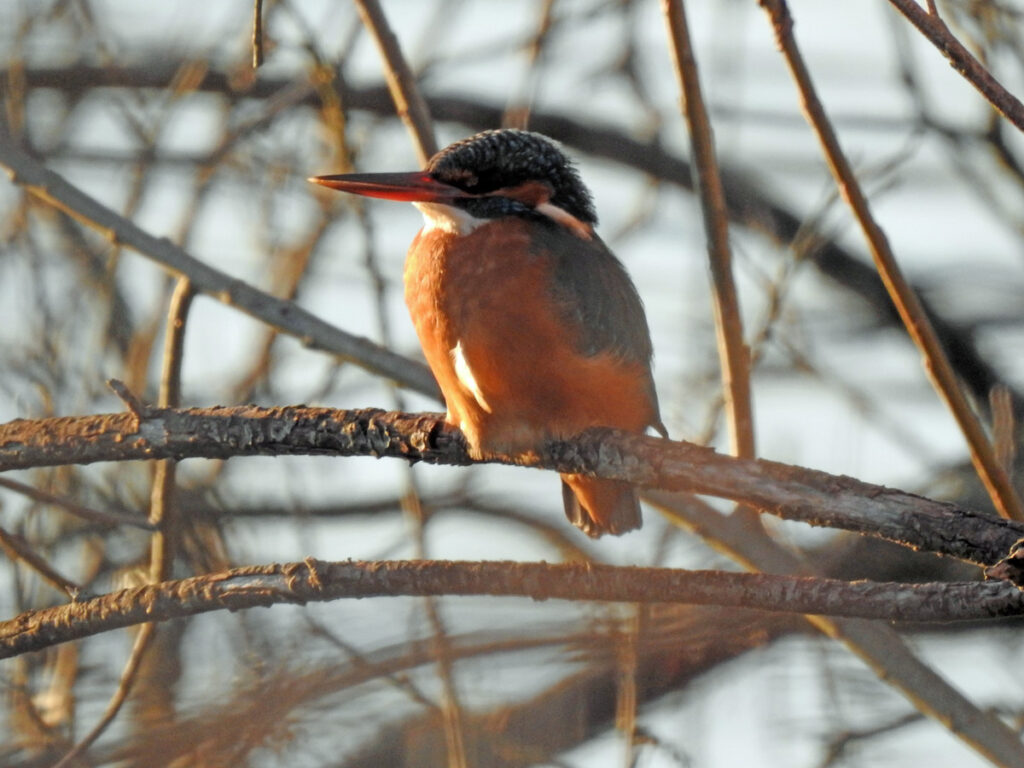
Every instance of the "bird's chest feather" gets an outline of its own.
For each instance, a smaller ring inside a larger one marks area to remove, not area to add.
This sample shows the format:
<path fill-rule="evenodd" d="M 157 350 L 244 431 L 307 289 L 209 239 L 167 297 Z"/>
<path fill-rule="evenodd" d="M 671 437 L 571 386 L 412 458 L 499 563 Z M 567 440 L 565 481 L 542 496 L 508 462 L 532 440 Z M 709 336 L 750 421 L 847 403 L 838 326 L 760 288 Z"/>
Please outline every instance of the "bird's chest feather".
<path fill-rule="evenodd" d="M 553 311 L 551 295 L 552 264 L 541 249 L 532 248 L 527 227 L 513 222 L 496 222 L 483 225 L 462 236 L 432 228 L 421 232 L 411 246 L 405 266 L 405 297 L 421 340 L 444 344 L 450 352 L 467 335 L 477 336 L 477 341 L 486 341 L 489 329 L 497 337 L 502 336 L 500 326 L 519 323 L 519 331 L 526 332 Z"/>
<path fill-rule="evenodd" d="M 540 235 L 530 230 L 529 222 L 498 222 L 481 226 L 463 236 L 428 228 L 417 237 L 408 255 L 405 273 L 406 299 L 425 355 L 445 397 L 450 422 L 461 428 L 474 452 L 519 453 L 532 448 L 548 437 L 572 435 L 589 426 L 601 425 L 640 430 L 652 420 L 647 368 L 637 363 L 625 363 L 614 353 L 587 354 L 577 313 L 567 312 L 556 283 L 554 258 Z M 585 258 L 575 268 L 591 268 Z"/>
<path fill-rule="evenodd" d="M 429 228 L 420 233 L 410 249 L 405 268 L 405 297 L 425 355 L 445 397 L 450 420 L 464 430 L 471 446 L 520 447 L 536 443 L 538 417 L 529 414 L 546 398 L 543 390 L 551 379 L 543 370 L 548 355 L 569 350 L 551 289 L 552 261 L 543 250 L 532 245 L 528 223 L 496 222 L 482 225 L 464 236 Z"/>

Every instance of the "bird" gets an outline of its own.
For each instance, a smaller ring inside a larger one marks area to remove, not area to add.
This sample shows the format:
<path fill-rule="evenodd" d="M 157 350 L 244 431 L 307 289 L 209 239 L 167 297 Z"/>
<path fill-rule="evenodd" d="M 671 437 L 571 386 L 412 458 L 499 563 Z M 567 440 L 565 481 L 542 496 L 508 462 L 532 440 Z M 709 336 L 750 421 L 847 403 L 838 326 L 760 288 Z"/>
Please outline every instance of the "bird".
<path fill-rule="evenodd" d="M 471 457 L 535 455 L 547 441 L 570 438 L 591 427 L 608 427 L 642 434 L 650 427 L 666 438 L 652 375 L 653 346 L 642 301 L 626 269 L 595 232 L 598 220 L 592 197 L 571 160 L 556 142 L 539 133 L 513 129 L 484 131 L 439 150 L 422 171 L 315 176 L 308 181 L 336 190 L 374 198 L 410 202 L 423 213 L 424 223 L 408 250 L 403 274 L 405 299 L 425 357 L 446 401 L 446 422 L 462 430 Z M 561 475 L 563 504 L 568 520 L 590 537 L 628 532 L 642 526 L 638 492 L 627 482 L 568 473 Z"/>

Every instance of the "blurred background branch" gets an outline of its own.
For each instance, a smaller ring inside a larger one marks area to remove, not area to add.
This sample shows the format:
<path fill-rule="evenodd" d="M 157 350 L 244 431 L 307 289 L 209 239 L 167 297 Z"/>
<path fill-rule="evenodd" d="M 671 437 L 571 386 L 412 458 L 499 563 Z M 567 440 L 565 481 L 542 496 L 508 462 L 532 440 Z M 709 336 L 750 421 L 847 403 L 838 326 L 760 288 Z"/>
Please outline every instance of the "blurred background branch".
<path fill-rule="evenodd" d="M 177 279 L 185 275 L 197 292 L 183 336 L 181 404 L 437 410 L 436 388 L 422 364 L 400 297 L 401 258 L 420 222 L 415 211 L 323 196 L 303 180 L 314 173 L 409 169 L 439 145 L 502 124 L 537 130 L 562 142 L 595 194 L 604 238 L 628 266 L 645 300 L 655 340 L 657 388 L 672 437 L 729 448 L 701 221 L 659 4 L 593 0 L 522 3 L 370 2 L 370 32 L 354 4 L 307 2 L 138 4 L 35 0 L 6 8 L 0 30 L 0 154 L 20 185 L 0 183 L 0 421 L 108 413 L 122 407 L 103 382 L 117 377 L 144 402 L 158 402 L 167 309 Z M 852 619 L 812 620 L 744 609 L 670 605 L 630 606 L 470 597 L 455 599 L 388 598 L 182 618 L 162 625 L 118 720 L 84 755 L 91 765 L 444 765 L 620 765 L 626 760 L 654 766 L 893 764 L 1020 765 L 1019 642 L 1014 620 L 896 629 Z M 835 192 L 758 4 L 690 0 L 685 8 L 721 176 L 738 310 L 749 343 L 759 457 L 947 500 L 1007 547 L 1017 529 L 996 517 L 953 422 L 928 386 L 903 324 Z M 1023 368 L 1024 145 L 1013 119 L 1024 59 L 1020 10 L 1008 3 L 893 3 L 791 3 L 806 65 L 855 176 L 1011 484 L 1019 488 Z M 720 570 L 734 567 L 906 583 L 980 580 L 980 568 L 875 539 L 767 519 L 768 537 L 750 538 L 718 501 L 651 493 L 644 531 L 616 540 L 586 541 L 565 525 L 551 476 L 498 466 L 422 468 L 356 458 L 291 456 L 240 460 L 188 459 L 176 468 L 175 540 L 160 568 L 173 580 L 272 561 L 416 558 L 587 562 Z M 0 602 L 5 618 L 147 583 L 152 566 L 153 463 L 135 461 L 17 469 L 0 481 Z M 106 633 L 4 662 L 0 765 L 50 767 L 98 721 L 131 650 L 121 633 Z M 947 552 L 964 545 L 958 527 L 933 527 Z M 816 511 L 845 498 L 835 480 L 813 504 Z M 985 97 L 948 66 L 931 43 L 938 40 Z M 419 122 L 415 142 L 398 116 L 404 102 Z"/>

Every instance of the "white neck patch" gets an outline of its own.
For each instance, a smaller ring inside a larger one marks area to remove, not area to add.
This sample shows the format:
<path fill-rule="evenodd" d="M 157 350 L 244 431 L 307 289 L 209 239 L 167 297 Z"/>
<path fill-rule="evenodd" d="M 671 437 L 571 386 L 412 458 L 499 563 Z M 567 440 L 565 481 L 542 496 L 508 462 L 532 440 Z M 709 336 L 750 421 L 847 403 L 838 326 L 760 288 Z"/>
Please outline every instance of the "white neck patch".
<path fill-rule="evenodd" d="M 454 348 L 450 351 L 456 375 L 463 387 L 472 394 L 478 405 L 487 413 L 492 413 L 491 407 L 486 400 L 469 366 L 461 341 L 460 339 Z"/>
<path fill-rule="evenodd" d="M 458 235 L 466 235 L 489 220 L 475 217 L 460 208 L 441 203 L 431 202 L 414 202 L 413 205 L 423 213 L 425 221 L 424 232 L 436 229 Z"/>

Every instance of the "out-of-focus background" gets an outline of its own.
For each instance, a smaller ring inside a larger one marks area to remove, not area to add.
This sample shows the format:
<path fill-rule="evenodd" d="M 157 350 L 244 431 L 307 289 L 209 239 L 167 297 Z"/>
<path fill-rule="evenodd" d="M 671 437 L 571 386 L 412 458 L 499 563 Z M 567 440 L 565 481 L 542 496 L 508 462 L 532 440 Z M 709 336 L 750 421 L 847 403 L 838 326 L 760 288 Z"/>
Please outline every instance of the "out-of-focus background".
<path fill-rule="evenodd" d="M 388 598 L 197 617 L 163 625 L 125 709 L 89 754 L 90 766 L 419 766 L 452 764 L 452 732 L 460 732 L 473 766 L 668 766 L 987 765 L 983 759 L 885 685 L 853 655 L 797 618 L 742 610 L 613 606 L 487 598 L 418 599 Z M 244 2 L 0 1 L 0 97 L 14 139 L 46 165 L 154 235 L 169 238 L 206 263 L 413 359 L 420 355 L 401 297 L 401 263 L 421 220 L 413 207 L 328 193 L 304 181 L 314 174 L 415 169 L 416 153 L 386 91 L 380 57 L 350 3 L 297 0 L 264 3 L 265 64 L 252 69 L 252 6 Z M 746 333 L 755 357 L 753 392 L 758 455 L 989 509 L 965 456 L 964 444 L 893 312 L 802 116 L 767 20 L 755 2 L 693 0 L 687 7 L 730 202 L 734 264 Z M 689 146 L 659 3 L 600 0 L 392 1 L 383 4 L 433 116 L 440 145 L 501 124 L 525 125 L 561 141 L 595 194 L 602 236 L 629 268 L 648 309 L 663 418 L 672 436 L 727 448 L 704 236 L 687 164 Z M 1024 370 L 1024 142 L 885 1 L 852 3 L 792 2 L 796 34 L 831 117 L 903 268 L 929 306 L 964 384 L 982 414 L 999 382 L 1020 402 Z M 406 467 L 397 461 L 291 457 L 182 462 L 178 470 L 180 512 L 189 522 L 173 575 L 205 573 L 234 565 L 318 558 L 574 559 L 698 568 L 739 567 L 649 509 L 642 532 L 592 542 L 566 523 L 554 475 L 509 467 Z M 173 277 L 133 251 L 120 249 L 6 181 L 0 181 L 0 420 L 121 411 L 105 380 L 115 378 L 154 402 Z M 439 411 L 440 404 L 276 332 L 211 297 L 198 296 L 186 325 L 182 404 L 295 404 Z M 0 766 L 45 766 L 100 719 L 133 643 L 127 629 L 0 665 Z M 97 594 L 134 582 L 150 555 L 145 532 L 87 522 L 8 488 L 0 488 L 0 526 Z M 1024 712 L 1024 645 L 1013 623 L 904 629 L 912 647 L 978 705 L 1018 722 Z M 769 519 L 770 533 L 836 576 L 910 581 L 977 577 L 946 560 Z M 967 2 L 938 3 L 951 28 L 1013 92 L 1024 92 L 1024 5 Z M 153 467 L 128 463 L 10 473 L 6 477 L 100 510 L 146 515 Z M 0 559 L 1 615 L 67 600 L 22 564 Z"/>

